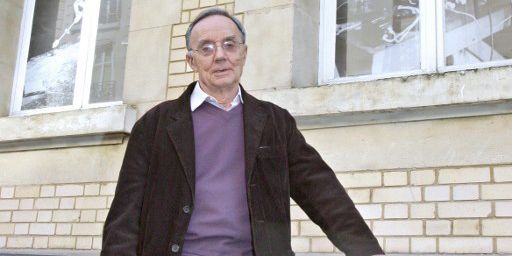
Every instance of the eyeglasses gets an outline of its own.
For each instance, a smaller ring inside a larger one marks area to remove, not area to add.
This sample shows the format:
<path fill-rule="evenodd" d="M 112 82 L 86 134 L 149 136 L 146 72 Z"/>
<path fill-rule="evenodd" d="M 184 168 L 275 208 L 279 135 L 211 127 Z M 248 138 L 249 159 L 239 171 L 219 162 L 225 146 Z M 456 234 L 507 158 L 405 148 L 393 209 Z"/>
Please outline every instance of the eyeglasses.
<path fill-rule="evenodd" d="M 222 47 L 223 51 L 229 54 L 237 54 L 244 43 L 237 42 L 232 40 L 226 40 L 222 42 L 220 46 Z M 197 52 L 202 55 L 202 56 L 207 57 L 214 55 L 217 49 L 217 44 L 214 42 L 209 42 L 202 45 L 197 49 L 192 49 L 192 50 Z"/>

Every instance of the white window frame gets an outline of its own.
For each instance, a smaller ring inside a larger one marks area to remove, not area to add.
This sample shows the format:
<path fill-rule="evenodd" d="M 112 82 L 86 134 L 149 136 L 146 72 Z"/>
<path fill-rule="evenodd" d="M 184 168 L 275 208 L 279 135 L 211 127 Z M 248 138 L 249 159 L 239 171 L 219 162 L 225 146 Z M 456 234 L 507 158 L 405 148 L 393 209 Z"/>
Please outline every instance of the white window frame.
<path fill-rule="evenodd" d="M 335 67 L 336 19 L 336 0 L 321 0 L 320 7 L 319 64 L 319 68 L 318 83 L 324 85 L 348 83 L 374 80 L 397 77 L 404 77 L 416 75 L 468 70 L 512 65 L 512 59 L 499 61 L 492 61 L 463 65 L 446 66 L 444 52 L 444 32 L 445 26 L 444 21 L 445 5 L 444 7 L 445 0 L 419 0 L 420 16 L 420 69 L 403 72 L 394 72 L 379 74 L 374 74 L 358 76 L 336 77 L 334 71 Z"/>
<path fill-rule="evenodd" d="M 25 0 L 20 32 L 20 37 L 18 45 L 18 52 L 13 86 L 10 115 L 14 116 L 56 112 L 83 109 L 120 105 L 122 101 L 105 102 L 89 104 L 90 90 L 95 53 L 96 38 L 101 0 L 89 0 L 85 1 L 84 14 L 82 18 L 81 33 L 79 56 L 77 62 L 77 72 L 75 78 L 75 82 L 73 96 L 73 104 L 65 106 L 48 107 L 39 109 L 21 110 L 25 83 L 25 79 L 33 20 L 36 0 Z"/>

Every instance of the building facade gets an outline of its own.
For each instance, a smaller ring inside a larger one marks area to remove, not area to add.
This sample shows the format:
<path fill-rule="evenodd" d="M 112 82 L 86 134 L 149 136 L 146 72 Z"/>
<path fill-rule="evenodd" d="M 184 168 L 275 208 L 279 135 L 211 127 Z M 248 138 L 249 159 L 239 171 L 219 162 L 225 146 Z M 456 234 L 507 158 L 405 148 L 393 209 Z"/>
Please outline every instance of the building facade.
<path fill-rule="evenodd" d="M 132 124 L 151 107 L 163 101 L 176 98 L 197 76 L 186 64 L 185 31 L 199 11 L 216 6 L 236 15 L 247 29 L 248 58 L 242 79 L 243 86 L 256 97 L 273 102 L 289 110 L 295 117 L 307 141 L 315 147 L 334 170 L 387 253 L 407 254 L 481 254 L 498 255 L 512 253 L 512 184 L 512 49 L 512 8 L 510 1 L 402 0 L 375 1 L 241 0 L 122 0 L 0 0 L 0 215 L 0 253 L 30 253 L 72 255 L 97 255 L 101 247 L 102 227 L 115 191 L 117 177 Z M 341 254 L 300 208 L 291 202 L 292 248 L 298 255 L 337 255 Z"/>

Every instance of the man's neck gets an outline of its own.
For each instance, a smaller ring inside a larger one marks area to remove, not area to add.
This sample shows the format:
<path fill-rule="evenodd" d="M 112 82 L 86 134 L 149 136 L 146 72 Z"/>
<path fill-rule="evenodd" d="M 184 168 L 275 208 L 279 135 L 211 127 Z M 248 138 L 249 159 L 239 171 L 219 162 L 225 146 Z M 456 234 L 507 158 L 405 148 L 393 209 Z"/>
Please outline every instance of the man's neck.
<path fill-rule="evenodd" d="M 200 82 L 199 85 L 202 90 L 209 95 L 214 98 L 221 105 L 226 108 L 229 108 L 234 99 L 238 93 L 238 84 L 234 86 L 219 88 L 214 88 L 210 86 L 207 86 Z"/>

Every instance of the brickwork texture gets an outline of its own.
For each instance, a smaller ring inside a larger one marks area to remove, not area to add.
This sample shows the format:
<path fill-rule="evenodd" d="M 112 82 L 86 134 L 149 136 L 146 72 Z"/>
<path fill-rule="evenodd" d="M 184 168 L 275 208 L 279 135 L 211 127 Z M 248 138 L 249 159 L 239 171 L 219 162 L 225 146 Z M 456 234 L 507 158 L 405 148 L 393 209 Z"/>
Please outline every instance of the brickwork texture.
<path fill-rule="evenodd" d="M 474 167 L 392 170 L 380 170 L 337 173 L 337 177 L 345 187 L 363 216 L 387 253 L 511 253 L 512 231 L 508 227 L 512 226 L 512 166 L 480 166 Z M 102 227 L 114 194 L 116 182 L 40 185 L 4 186 L 0 187 L 0 248 L 11 249 L 67 249 L 86 250 L 101 249 Z M 292 246 L 295 252 L 333 253 L 339 252 L 325 236 L 319 227 L 312 222 L 299 206 L 292 201 L 291 207 Z"/>

